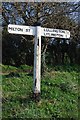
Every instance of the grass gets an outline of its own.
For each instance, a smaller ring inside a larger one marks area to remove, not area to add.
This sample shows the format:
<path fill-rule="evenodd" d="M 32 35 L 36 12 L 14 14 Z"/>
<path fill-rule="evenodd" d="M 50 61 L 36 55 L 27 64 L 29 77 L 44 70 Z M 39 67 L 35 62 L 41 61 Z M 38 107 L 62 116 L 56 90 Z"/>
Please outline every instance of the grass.
<path fill-rule="evenodd" d="M 3 85 L 2 83 L 3 93 L 3 98 L 2 96 L 3 103 L 2 112 L 3 120 L 6 118 L 21 118 L 25 120 L 25 119 L 30 118 L 36 119 L 41 118 L 48 118 L 48 120 L 50 119 L 59 118 L 67 118 L 67 120 L 72 118 L 76 120 L 78 119 L 78 82 L 80 78 L 80 66 L 75 65 L 71 66 L 65 65 L 67 66 L 57 66 L 53 67 L 53 68 L 49 66 L 48 69 L 45 74 L 43 78 L 42 76 L 41 83 L 41 97 L 40 101 L 36 103 L 32 98 L 33 79 L 33 76 L 29 74 L 32 70 L 32 67 L 25 65 L 23 65 L 18 68 L 12 66 L 2 65 L 2 70 L 4 74 L 2 75 Z"/>

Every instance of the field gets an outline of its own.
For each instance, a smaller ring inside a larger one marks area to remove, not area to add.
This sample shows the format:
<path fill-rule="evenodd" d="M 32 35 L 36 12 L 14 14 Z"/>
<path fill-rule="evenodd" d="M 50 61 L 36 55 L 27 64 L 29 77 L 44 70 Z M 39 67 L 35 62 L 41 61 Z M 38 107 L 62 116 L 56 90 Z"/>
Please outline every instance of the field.
<path fill-rule="evenodd" d="M 5 118 L 11 119 L 11 118 L 15 119 L 16 118 L 21 118 L 24 120 L 25 120 L 28 118 L 36 119 L 40 118 L 44 119 L 43 118 L 55 120 L 59 118 L 61 118 L 61 120 L 65 118 L 68 120 L 78 120 L 78 82 L 80 79 L 80 66 L 76 65 L 72 65 L 54 66 L 52 67 L 48 66 L 47 70 L 43 77 L 41 79 L 41 98 L 39 102 L 35 102 L 32 97 L 33 81 L 33 77 L 32 73 L 33 69 L 32 67 L 26 65 L 22 65 L 19 67 L 18 68 L 16 67 L 4 65 L 0 65 L 2 68 L 2 90 L 3 88 L 2 101 L 3 105 L 2 106 L 2 114 L 3 120 L 5 120 Z"/>

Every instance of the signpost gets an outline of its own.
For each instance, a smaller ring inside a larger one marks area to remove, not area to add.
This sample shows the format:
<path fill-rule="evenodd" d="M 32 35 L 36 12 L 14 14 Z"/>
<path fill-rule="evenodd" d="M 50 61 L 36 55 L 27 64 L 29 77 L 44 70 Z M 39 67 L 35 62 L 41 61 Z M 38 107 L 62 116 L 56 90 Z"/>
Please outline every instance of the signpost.
<path fill-rule="evenodd" d="M 62 38 L 70 38 L 70 32 L 68 30 L 54 29 L 48 28 L 44 28 L 39 25 L 35 24 L 37 25 L 33 27 L 34 26 L 29 26 L 15 25 L 9 24 L 8 27 L 8 32 L 14 34 L 20 34 L 27 35 L 31 35 L 35 36 L 34 47 L 34 86 L 33 88 L 34 98 L 37 99 L 40 97 L 40 85 L 41 69 L 41 36 L 49 37 Z"/>
<path fill-rule="evenodd" d="M 56 29 L 46 28 L 40 27 L 39 29 L 41 32 L 41 36 L 49 37 L 62 38 L 70 38 L 70 32 L 67 30 Z M 18 34 L 31 35 L 35 36 L 36 32 L 35 29 L 36 31 L 36 27 L 30 26 L 16 25 L 9 24 L 8 27 L 8 32 L 14 34 Z"/>
<path fill-rule="evenodd" d="M 46 37 L 50 37 L 61 38 L 70 38 L 70 32 L 67 30 L 56 29 L 46 28 L 41 28 L 41 35 Z"/>
<path fill-rule="evenodd" d="M 35 35 L 35 27 L 31 26 L 27 26 L 19 25 L 15 25 L 9 24 L 8 27 L 8 32 L 13 34 L 17 34 L 30 35 Z"/>

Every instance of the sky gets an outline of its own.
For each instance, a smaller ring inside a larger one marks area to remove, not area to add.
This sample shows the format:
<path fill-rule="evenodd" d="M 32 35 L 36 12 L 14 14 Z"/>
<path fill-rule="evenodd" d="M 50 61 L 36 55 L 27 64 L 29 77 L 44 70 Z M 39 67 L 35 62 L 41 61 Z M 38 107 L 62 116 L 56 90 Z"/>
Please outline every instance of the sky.
<path fill-rule="evenodd" d="M 59 2 L 59 1 L 75 1 L 75 0 L 23 0 L 23 1 L 26 1 L 27 2 L 27 1 L 36 1 L 37 2 L 37 1 L 40 2 L 40 1 L 46 1 L 47 2 L 47 1 L 56 1 Z M 2 16 L 1 16 L 2 13 L 0 14 L 0 27 L 2 23 Z M 20 0 L 11 0 L 11 1 L 20 1 Z M 73 18 L 75 18 L 75 14 L 72 15 Z M 6 1 L 10 1 L 10 0 L 2 0 L 6 2 Z M 77 1 L 79 2 L 80 0 L 76 0 L 76 3 Z M 21 1 L 22 1 L 22 0 Z M 79 18 L 78 18 L 79 19 Z"/>

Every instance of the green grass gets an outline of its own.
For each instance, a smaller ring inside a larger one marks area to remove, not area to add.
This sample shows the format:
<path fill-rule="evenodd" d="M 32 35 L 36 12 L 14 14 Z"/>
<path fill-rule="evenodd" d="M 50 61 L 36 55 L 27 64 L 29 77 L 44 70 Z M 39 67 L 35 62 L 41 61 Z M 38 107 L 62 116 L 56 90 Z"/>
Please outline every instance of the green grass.
<path fill-rule="evenodd" d="M 40 101 L 36 103 L 32 98 L 33 80 L 33 76 L 31 76 L 28 74 L 32 69 L 33 68 L 25 65 L 21 66 L 18 68 L 10 66 L 6 66 L 2 65 L 2 69 L 4 73 L 2 76 L 3 84 L 2 83 L 3 93 L 3 110 L 2 115 L 3 113 L 3 119 L 6 118 L 23 118 L 24 120 L 27 118 L 35 118 L 33 119 L 40 118 L 46 118 L 50 119 L 57 118 L 67 118 L 67 120 L 70 118 L 77 120 L 78 116 L 78 82 L 80 79 L 80 66 L 75 65 L 71 66 L 57 66 L 53 67 L 53 68 L 49 66 L 47 71 L 44 76 L 41 80 L 41 97 Z"/>

